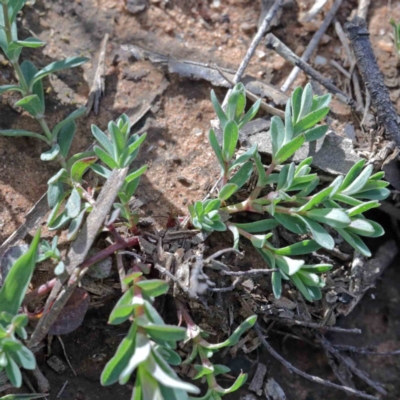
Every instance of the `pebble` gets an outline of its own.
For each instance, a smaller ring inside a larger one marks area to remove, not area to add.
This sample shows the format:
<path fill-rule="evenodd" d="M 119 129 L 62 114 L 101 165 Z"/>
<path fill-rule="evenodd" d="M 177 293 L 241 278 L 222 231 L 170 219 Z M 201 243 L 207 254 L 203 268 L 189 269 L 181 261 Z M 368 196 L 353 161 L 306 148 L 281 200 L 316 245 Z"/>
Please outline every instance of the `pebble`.
<path fill-rule="evenodd" d="M 257 57 L 261 60 L 265 60 L 267 59 L 267 55 L 264 51 L 260 50 L 257 50 L 256 55 L 257 53 Z"/>
<path fill-rule="evenodd" d="M 356 140 L 356 135 L 354 127 L 352 124 L 346 124 L 344 128 L 344 132 L 347 137 L 352 140 Z"/>
<path fill-rule="evenodd" d="M 326 65 L 327 63 L 327 59 L 325 57 L 318 55 L 315 57 L 314 64 L 317 65 Z"/>
<path fill-rule="evenodd" d="M 125 6 L 127 11 L 128 11 L 133 14 L 136 14 L 144 10 L 147 6 L 147 0 L 126 0 L 126 4 Z"/>
<path fill-rule="evenodd" d="M 197 128 L 193 128 L 191 132 L 191 133 L 197 137 L 199 137 L 203 135 L 203 131 L 201 129 Z"/>
<path fill-rule="evenodd" d="M 246 33 L 250 33 L 256 30 L 257 28 L 257 24 L 253 22 L 254 23 L 252 23 L 245 22 L 241 24 L 240 27 L 241 30 Z"/>
<path fill-rule="evenodd" d="M 51 368 L 56 372 L 61 375 L 62 374 L 66 371 L 66 367 L 64 363 L 63 363 L 61 359 L 54 355 L 48 359 L 47 362 L 47 363 L 49 366 Z"/>
<path fill-rule="evenodd" d="M 190 186 L 192 183 L 192 181 L 187 178 L 183 176 L 178 176 L 177 179 L 182 185 L 186 186 Z"/>
<path fill-rule="evenodd" d="M 158 146 L 165 149 L 166 147 L 166 142 L 163 140 L 158 140 Z"/>

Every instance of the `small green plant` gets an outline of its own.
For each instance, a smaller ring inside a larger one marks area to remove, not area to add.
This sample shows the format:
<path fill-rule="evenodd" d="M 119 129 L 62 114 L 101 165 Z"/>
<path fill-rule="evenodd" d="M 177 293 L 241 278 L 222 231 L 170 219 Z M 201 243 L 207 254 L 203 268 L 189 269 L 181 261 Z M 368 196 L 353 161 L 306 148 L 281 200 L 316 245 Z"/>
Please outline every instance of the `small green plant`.
<path fill-rule="evenodd" d="M 0 135 L 15 137 L 25 136 L 40 139 L 48 145 L 50 149 L 41 154 L 41 160 L 46 161 L 56 160 L 65 168 L 67 164 L 66 157 L 76 129 L 74 121 L 85 113 L 84 107 L 73 112 L 65 119 L 59 123 L 51 130 L 45 119 L 45 108 L 43 84 L 43 79 L 47 76 L 58 71 L 79 66 L 86 62 L 89 58 L 81 57 L 73 57 L 51 63 L 39 71 L 34 64 L 27 60 L 20 63 L 19 59 L 23 48 L 39 48 L 46 44 L 33 36 L 24 40 L 18 40 L 16 21 L 17 16 L 27 0 L 2 0 L 0 10 L 0 47 L 11 64 L 18 79 L 18 83 L 0 86 L 0 94 L 5 92 L 16 91 L 20 93 L 22 97 L 16 104 L 30 114 L 38 123 L 42 129 L 43 134 L 22 130 L 0 130 Z"/>
<path fill-rule="evenodd" d="M 210 143 L 221 167 L 221 186 L 217 198 L 198 202 L 188 207 L 193 225 L 208 232 L 230 230 L 234 238 L 234 247 L 238 248 L 240 236 L 248 239 L 272 269 L 277 269 L 272 275 L 272 286 L 275 297 L 280 298 L 282 291 L 282 280 L 290 280 L 309 301 L 321 299 L 321 289 L 325 283 L 321 275 L 333 267 L 328 264 L 309 265 L 294 256 L 303 256 L 322 248 L 333 249 L 335 245 L 334 235 L 340 236 L 357 251 L 366 256 L 372 255 L 360 236 L 377 237 L 384 234 L 382 227 L 377 223 L 364 217 L 363 213 L 379 205 L 379 200 L 385 199 L 390 193 L 387 182 L 383 181 L 384 172 L 372 173 L 372 165 L 366 166 L 363 160 L 355 164 L 345 176 L 338 176 L 328 187 L 320 188 L 318 175 L 311 172 L 311 157 L 304 160 L 297 166 L 293 163 L 285 163 L 305 142 L 320 139 L 326 134 L 329 127 L 317 124 L 329 113 L 330 94 L 314 97 L 310 83 L 304 88 L 296 88 L 286 105 L 284 123 L 277 115 L 272 118 L 270 131 L 272 142 L 272 162 L 265 171 L 256 145 L 235 159 L 236 150 L 240 129 L 256 115 L 260 102 L 255 103 L 245 115 L 246 96 L 242 83 L 234 87 L 225 112 L 212 91 L 211 99 L 223 131 L 222 146 L 218 142 L 214 129 L 209 132 Z M 283 248 L 275 248 L 269 240 L 272 236 L 271 229 L 281 226 L 298 235 L 303 240 Z M 235 202 L 235 193 L 249 181 L 254 171 L 258 174 L 257 184 L 244 201 Z M 259 222 L 237 223 L 230 220 L 235 213 L 253 212 L 261 216 Z M 272 173 L 277 166 L 281 167 L 279 173 Z M 311 235 L 310 239 L 304 239 L 304 235 Z"/>
<path fill-rule="evenodd" d="M 394 42 L 397 53 L 397 55 L 400 61 L 400 23 L 398 24 L 397 25 L 393 18 L 390 19 L 390 24 L 391 24 L 393 28 Z"/>
<path fill-rule="evenodd" d="M 164 280 L 147 280 L 143 278 L 143 271 L 137 266 L 131 274 L 125 278 L 124 283 L 130 286 L 115 306 L 110 316 L 109 324 L 120 324 L 130 319 L 132 324 L 127 335 L 121 343 L 112 359 L 108 362 L 101 376 L 101 383 L 106 386 L 115 383 L 126 384 L 135 370 L 136 372 L 132 399 L 188 399 L 188 393 L 199 393 L 198 388 L 181 380 L 169 364 L 178 365 L 182 362 L 179 354 L 175 351 L 178 341 L 185 339 L 186 329 L 170 325 L 166 325 L 152 304 L 155 297 L 166 293 L 170 287 Z"/>
<path fill-rule="evenodd" d="M 31 370 L 35 369 L 36 365 L 36 361 L 33 354 L 17 337 L 23 340 L 27 339 L 28 335 L 25 328 L 28 322 L 28 318 L 26 314 L 18 314 L 32 276 L 35 267 L 38 247 L 40 238 L 40 230 L 35 236 L 28 251 L 15 262 L 5 278 L 3 285 L 0 289 L 0 372 L 5 370 L 7 376 L 13 386 L 20 387 L 22 383 L 22 376 L 20 368 Z"/>
<path fill-rule="evenodd" d="M 187 312 L 184 312 L 184 316 L 188 329 L 186 342 L 193 341 L 191 353 L 183 364 L 193 365 L 197 372 L 193 379 L 205 378 L 208 388 L 206 394 L 200 398 L 195 398 L 201 400 L 220 400 L 223 395 L 235 392 L 247 381 L 247 374 L 241 372 L 232 385 L 226 389 L 222 388 L 217 382 L 216 377 L 221 374 L 225 374 L 230 372 L 230 368 L 219 364 L 213 364 L 210 359 L 214 353 L 225 347 L 231 347 L 237 344 L 240 338 L 245 332 L 253 327 L 257 319 L 255 315 L 248 318 L 232 333 L 230 337 L 223 342 L 214 344 L 210 343 L 205 339 L 209 336 L 199 327 L 194 324 Z M 193 364 L 198 357 L 201 364 Z"/>

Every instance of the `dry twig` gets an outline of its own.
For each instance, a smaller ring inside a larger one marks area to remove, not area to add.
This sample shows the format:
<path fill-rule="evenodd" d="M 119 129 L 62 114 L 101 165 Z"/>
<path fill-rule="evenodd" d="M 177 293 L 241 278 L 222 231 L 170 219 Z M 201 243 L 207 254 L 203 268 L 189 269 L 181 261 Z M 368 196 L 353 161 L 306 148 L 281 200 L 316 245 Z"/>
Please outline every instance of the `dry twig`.
<path fill-rule="evenodd" d="M 326 15 L 324 20 L 319 29 L 315 33 L 310 41 L 301 58 L 302 62 L 308 62 L 311 56 L 318 45 L 322 37 L 331 23 L 337 12 L 342 3 L 342 0 L 336 0 L 329 11 Z M 300 71 L 299 67 L 295 66 L 291 72 L 282 86 L 281 89 L 285 93 L 293 83 L 298 75 Z"/>
<path fill-rule="evenodd" d="M 309 65 L 302 60 L 277 38 L 273 34 L 269 33 L 266 38 L 266 47 L 277 52 L 281 56 L 288 61 L 301 69 L 310 76 L 321 84 L 337 97 L 341 101 L 354 109 L 358 109 L 359 108 L 358 104 L 345 93 L 338 88 L 325 78 L 318 72 Z"/>
<path fill-rule="evenodd" d="M 86 117 L 89 113 L 93 109 L 95 115 L 98 115 L 99 110 L 100 98 L 104 94 L 105 88 L 105 58 L 107 45 L 109 37 L 109 33 L 106 33 L 101 43 L 100 50 L 99 59 L 89 96 L 86 106 Z"/>
<path fill-rule="evenodd" d="M 336 384 L 329 381 L 316 376 L 311 375 L 304 372 L 294 366 L 282 357 L 268 342 L 265 338 L 260 326 L 257 322 L 254 326 L 254 328 L 263 345 L 271 355 L 285 366 L 290 372 L 295 373 L 312 382 L 316 383 L 332 388 L 340 390 L 359 397 L 371 400 L 379 400 L 379 398 L 375 396 L 369 395 L 365 393 L 352 388 Z"/>
<path fill-rule="evenodd" d="M 374 55 L 371 43 L 369 39 L 369 33 L 365 21 L 357 16 L 345 26 L 347 31 L 351 46 L 354 52 L 359 70 L 367 88 L 371 96 L 371 102 L 377 113 L 378 120 L 385 128 L 386 134 L 389 139 L 395 142 L 397 146 L 400 146 L 400 125 L 398 121 L 398 116 L 389 97 L 389 92 L 384 83 L 384 80 Z"/>
<path fill-rule="evenodd" d="M 250 60 L 254 54 L 256 48 L 270 26 L 273 19 L 277 12 L 283 4 L 283 0 L 276 0 L 272 7 L 269 10 L 251 43 L 233 79 L 233 85 L 235 85 L 240 81 L 245 70 Z M 224 99 L 223 106 L 225 106 L 229 97 L 231 93 L 231 90 L 228 90 Z"/>

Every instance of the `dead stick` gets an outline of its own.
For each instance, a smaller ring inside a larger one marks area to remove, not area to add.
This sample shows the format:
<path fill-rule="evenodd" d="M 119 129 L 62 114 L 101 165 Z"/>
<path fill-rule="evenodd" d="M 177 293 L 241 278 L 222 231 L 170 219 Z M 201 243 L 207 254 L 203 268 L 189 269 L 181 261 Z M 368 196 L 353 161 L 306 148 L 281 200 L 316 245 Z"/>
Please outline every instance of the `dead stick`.
<path fill-rule="evenodd" d="M 124 181 L 127 172 L 127 168 L 118 170 L 114 170 L 103 187 L 92 211 L 87 219 L 85 224 L 74 242 L 73 242 L 65 260 L 66 270 L 54 287 L 47 300 L 43 314 L 38 323 L 34 331 L 28 344 L 30 348 L 34 347 L 43 339 L 76 288 L 80 280 L 87 270 L 81 270 L 80 266 L 84 261 L 105 219 L 111 208 L 117 194 Z M 76 280 L 70 284 L 66 284 L 67 280 L 71 280 L 71 276 L 76 276 Z"/>
<path fill-rule="evenodd" d="M 302 60 L 277 38 L 273 34 L 269 33 L 266 38 L 266 46 L 267 48 L 275 51 L 282 57 L 291 63 L 297 66 L 314 79 L 320 83 L 326 88 L 333 94 L 341 101 L 354 109 L 358 109 L 359 107 L 357 103 L 334 85 L 330 81 L 325 78 L 318 72 Z"/>
<path fill-rule="evenodd" d="M 367 348 L 361 348 L 353 346 L 347 345 L 343 345 L 335 344 L 334 346 L 337 350 L 342 351 L 346 351 L 354 353 L 362 354 L 366 355 L 387 356 L 391 356 L 400 355 L 400 350 L 398 350 L 382 352 L 371 350 Z"/>
<path fill-rule="evenodd" d="M 379 122 L 384 126 L 386 132 L 387 138 L 395 142 L 397 146 L 400 146 L 400 127 L 398 121 L 398 116 L 393 106 L 389 96 L 389 92 L 384 83 L 383 77 L 379 69 L 369 38 L 369 33 L 365 21 L 357 16 L 350 22 L 345 25 L 351 45 L 355 55 L 360 73 L 371 96 L 371 102 L 377 113 Z"/>
<path fill-rule="evenodd" d="M 98 63 L 89 96 L 86 106 L 86 117 L 93 108 L 95 115 L 98 115 L 99 109 L 100 97 L 104 94 L 105 88 L 105 58 L 107 45 L 109 37 L 109 33 L 106 33 L 101 43 Z"/>
<path fill-rule="evenodd" d="M 370 0 L 359 0 L 359 3 L 357 11 L 357 16 L 364 19 L 365 21 L 367 18 L 368 11 L 370 4 Z"/>
<path fill-rule="evenodd" d="M 361 370 L 357 368 L 353 360 L 341 354 L 324 336 L 320 335 L 319 340 L 321 344 L 324 348 L 341 362 L 345 364 L 350 371 L 357 376 L 367 384 L 383 395 L 387 395 L 386 390 L 382 387 L 380 383 L 376 382 L 371 379 Z"/>
<path fill-rule="evenodd" d="M 310 375 L 294 366 L 282 357 L 267 341 L 264 336 L 260 326 L 257 322 L 254 326 L 254 328 L 263 345 L 271 355 L 285 366 L 290 372 L 295 373 L 312 382 L 343 391 L 354 395 L 363 398 L 373 400 L 379 400 L 379 398 L 346 386 L 342 386 L 316 376 Z"/>
<path fill-rule="evenodd" d="M 240 81 L 242 76 L 254 53 L 256 48 L 269 27 L 276 13 L 283 4 L 283 0 L 276 0 L 275 2 L 268 12 L 263 21 L 261 25 L 253 39 L 251 44 L 247 51 L 245 56 L 242 61 L 233 79 L 233 84 L 236 85 Z M 232 90 L 228 90 L 223 103 L 223 107 L 226 104 Z"/>
<path fill-rule="evenodd" d="M 318 45 L 322 37 L 331 23 L 337 12 L 342 3 L 342 0 L 336 0 L 329 11 L 326 15 L 324 20 L 319 29 L 315 33 L 310 41 L 301 58 L 304 62 L 308 62 L 314 51 Z M 295 66 L 282 86 L 280 91 L 286 92 L 293 83 L 298 75 L 300 71 L 299 67 Z"/>
<path fill-rule="evenodd" d="M 364 109 L 363 100 L 361 93 L 361 89 L 357 71 L 353 71 L 356 64 L 356 61 L 352 52 L 349 46 L 349 43 L 347 38 L 339 21 L 335 21 L 335 30 L 342 44 L 346 54 L 348 61 L 350 65 L 350 73 L 352 78 L 354 89 L 355 96 L 357 101 L 360 106 Z"/>

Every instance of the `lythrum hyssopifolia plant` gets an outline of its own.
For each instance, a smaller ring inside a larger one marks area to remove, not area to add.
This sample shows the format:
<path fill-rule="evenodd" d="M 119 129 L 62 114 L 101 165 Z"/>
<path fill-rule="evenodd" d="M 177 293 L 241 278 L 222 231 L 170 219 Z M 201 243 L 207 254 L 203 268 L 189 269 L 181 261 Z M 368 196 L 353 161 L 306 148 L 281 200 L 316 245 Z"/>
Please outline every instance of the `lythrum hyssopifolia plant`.
<path fill-rule="evenodd" d="M 240 129 L 256 115 L 260 102 L 256 102 L 245 115 L 246 96 L 243 84 L 237 84 L 229 98 L 225 112 L 212 91 L 211 99 L 223 131 L 222 145 L 218 141 L 213 129 L 209 133 L 209 141 L 221 167 L 221 185 L 217 198 L 197 202 L 189 208 L 193 225 L 208 232 L 230 230 L 233 235 L 235 248 L 239 247 L 239 238 L 243 237 L 250 241 L 269 267 L 278 271 L 272 273 L 272 286 L 275 297 L 280 298 L 282 291 L 282 280 L 291 281 L 308 301 L 321 299 L 321 289 L 325 283 L 321 275 L 333 267 L 328 264 L 309 265 L 301 258 L 295 257 L 306 255 L 322 248 L 332 250 L 335 245 L 335 237 L 341 237 L 357 251 L 365 256 L 372 255 L 361 237 L 379 237 L 385 232 L 379 224 L 366 218 L 363 214 L 372 208 L 379 207 L 379 200 L 385 199 L 390 193 L 387 182 L 383 181 L 384 172 L 373 173 L 373 165 L 365 166 L 364 160 L 357 162 L 345 176 L 339 176 L 328 186 L 319 186 L 319 177 L 311 171 L 312 156 L 297 164 L 288 161 L 305 142 L 321 139 L 327 132 L 328 126 L 319 124 L 329 111 L 330 93 L 322 96 L 313 95 L 311 85 L 295 89 L 286 105 L 284 121 L 275 115 L 271 120 L 272 162 L 265 169 L 255 145 L 235 158 Z M 272 230 L 280 225 L 303 240 L 283 248 L 275 248 L 271 242 Z M 249 180 L 254 170 L 257 175 L 257 185 L 248 192 L 248 197 L 243 201 L 237 201 L 235 195 Z M 255 213 L 261 215 L 257 222 L 237 223 L 232 219 L 236 213 Z M 280 172 L 273 172 L 279 166 Z"/>

